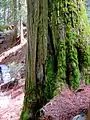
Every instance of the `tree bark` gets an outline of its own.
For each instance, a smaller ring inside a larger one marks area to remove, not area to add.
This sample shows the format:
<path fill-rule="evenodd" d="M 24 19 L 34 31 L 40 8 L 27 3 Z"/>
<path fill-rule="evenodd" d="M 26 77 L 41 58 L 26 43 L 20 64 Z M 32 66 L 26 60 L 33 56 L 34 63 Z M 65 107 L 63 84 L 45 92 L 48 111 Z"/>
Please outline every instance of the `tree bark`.
<path fill-rule="evenodd" d="M 17 0 L 13 0 L 14 12 L 13 10 L 14 22 L 13 20 L 14 24 L 14 41 L 12 42 L 16 42 L 17 32 L 18 32 L 17 29 Z"/>
<path fill-rule="evenodd" d="M 82 4 L 84 9 L 85 6 L 83 1 L 79 0 L 73 0 L 75 1 L 69 0 L 64 1 L 62 0 L 31 0 L 27 0 L 28 16 L 28 40 L 27 71 L 27 76 L 25 84 L 25 90 L 24 105 L 23 110 L 21 116 L 21 120 L 35 120 L 39 119 L 39 116 L 41 112 L 40 108 L 42 108 L 42 106 L 56 95 L 65 87 L 66 83 L 69 85 L 70 89 L 76 89 L 79 87 L 80 83 L 80 72 L 82 71 L 79 66 L 81 62 L 81 60 L 83 64 L 80 66 L 84 66 L 85 61 L 84 57 L 87 58 L 86 54 L 81 53 L 83 57 L 79 56 L 80 51 L 78 50 L 85 51 L 82 43 L 84 42 L 86 47 L 86 38 L 82 40 L 83 36 L 83 19 L 83 15 L 85 15 L 82 10 Z"/>
<path fill-rule="evenodd" d="M 45 101 L 44 100 L 44 96 L 43 92 L 45 79 L 45 71 L 47 51 L 47 47 L 48 29 L 48 5 L 47 0 L 27 0 L 28 10 L 28 53 L 27 57 L 28 57 L 27 73 L 27 77 L 25 87 L 25 97 L 23 111 L 21 117 L 22 120 L 26 120 L 28 119 L 33 120 L 37 119 L 36 116 L 37 109 L 38 111 L 41 108 Z"/>

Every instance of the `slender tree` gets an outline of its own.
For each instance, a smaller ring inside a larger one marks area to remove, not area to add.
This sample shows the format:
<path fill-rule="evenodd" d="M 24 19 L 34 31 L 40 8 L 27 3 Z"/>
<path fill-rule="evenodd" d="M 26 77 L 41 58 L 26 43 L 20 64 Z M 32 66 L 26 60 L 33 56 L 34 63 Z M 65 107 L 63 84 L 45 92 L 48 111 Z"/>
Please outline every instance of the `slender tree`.
<path fill-rule="evenodd" d="M 18 30 L 17 27 L 17 22 L 18 24 L 17 17 L 17 0 L 13 0 L 13 4 L 14 8 L 13 13 L 14 19 L 13 24 L 14 22 L 14 33 L 15 31 L 14 39 L 14 43 L 16 41 L 17 33 L 18 31 L 16 30 Z"/>

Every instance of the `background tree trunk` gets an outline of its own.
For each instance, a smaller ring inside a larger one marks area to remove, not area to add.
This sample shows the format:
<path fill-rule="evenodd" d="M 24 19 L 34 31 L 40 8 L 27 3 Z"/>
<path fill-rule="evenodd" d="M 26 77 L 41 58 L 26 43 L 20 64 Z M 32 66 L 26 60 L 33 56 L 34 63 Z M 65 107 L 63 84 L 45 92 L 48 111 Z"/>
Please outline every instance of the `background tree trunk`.
<path fill-rule="evenodd" d="M 16 40 L 18 30 L 17 32 L 18 28 L 17 30 L 17 0 L 13 0 L 14 12 L 13 10 L 14 19 L 14 23 L 13 21 L 14 25 L 14 34 L 15 32 L 14 39 L 14 43 Z"/>

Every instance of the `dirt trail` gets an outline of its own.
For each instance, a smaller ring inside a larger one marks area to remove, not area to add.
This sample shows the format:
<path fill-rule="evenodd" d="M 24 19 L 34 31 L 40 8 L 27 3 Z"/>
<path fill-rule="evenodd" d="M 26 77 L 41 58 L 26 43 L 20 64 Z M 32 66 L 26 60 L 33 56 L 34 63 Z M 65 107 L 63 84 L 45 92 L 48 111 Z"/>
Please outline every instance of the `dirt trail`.
<path fill-rule="evenodd" d="M 0 120 L 19 120 L 19 118 L 21 113 L 24 97 L 24 82 L 20 84 L 16 87 L 11 90 L 4 92 L 5 93 L 0 92 Z M 8 49 L 8 46 L 11 44 L 7 42 L 5 42 L 2 44 L 0 44 L 1 48 L 0 46 L 0 64 L 4 64 L 2 63 L 6 64 L 14 62 L 19 63 L 23 62 L 24 64 L 25 60 L 25 50 L 24 52 L 26 45 L 27 41 L 25 39 L 24 42 L 21 44 L 19 44 L 13 47 Z"/>
<path fill-rule="evenodd" d="M 10 95 L 8 98 L 8 96 L 4 97 L 6 96 L 2 97 L 0 95 L 0 120 L 19 120 L 20 115 L 21 113 L 23 101 L 24 95 L 23 93 L 19 95 L 15 98 L 14 99 L 10 99 Z"/>

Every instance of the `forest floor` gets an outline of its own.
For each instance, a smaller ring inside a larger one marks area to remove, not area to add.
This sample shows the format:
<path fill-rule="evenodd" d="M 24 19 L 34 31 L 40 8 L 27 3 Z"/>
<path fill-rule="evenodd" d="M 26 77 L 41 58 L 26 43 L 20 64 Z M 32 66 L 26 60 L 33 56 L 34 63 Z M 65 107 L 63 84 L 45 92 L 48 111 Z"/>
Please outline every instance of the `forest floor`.
<path fill-rule="evenodd" d="M 66 88 L 65 90 L 61 92 L 59 96 L 57 96 L 54 98 L 48 103 L 43 107 L 44 111 L 44 115 L 43 120 L 72 120 L 74 116 L 79 115 L 81 112 L 81 110 L 84 114 L 84 111 L 87 111 L 90 103 L 90 85 L 85 86 L 85 85 L 82 84 L 80 88 L 81 89 L 78 89 L 78 92 L 75 92 L 71 94 L 71 91 L 70 90 Z M 74 119 L 77 120 L 87 120 L 85 119 Z M 80 90 L 82 91 L 79 92 L 79 90 Z"/>
<path fill-rule="evenodd" d="M 89 105 L 90 99 L 90 86 L 87 86 L 83 85 L 80 87 L 84 89 L 80 92 L 77 92 L 75 95 L 74 92 L 71 96 L 69 89 L 67 88 L 59 94 L 61 95 L 59 96 L 57 96 L 43 107 L 45 111 L 45 116 L 44 120 L 72 120 L 73 116 L 74 116 L 79 113 L 81 109 L 87 109 Z M 25 78 L 24 78 L 21 83 L 12 89 L 3 93 L 0 90 L 0 120 L 19 120 L 19 119 L 21 112 L 23 103 L 24 95 L 24 82 Z M 16 44 L 15 46 L 11 47 L 11 44 L 8 42 L 4 42 L 1 44 L 0 45 L 0 64 L 4 64 L 8 65 L 8 63 L 16 62 L 17 63 L 25 63 L 25 53 L 24 51 L 26 46 L 26 42 L 25 40 L 23 44 Z"/>
<path fill-rule="evenodd" d="M 24 97 L 24 84 L 25 78 L 23 78 L 21 83 L 14 87 L 13 89 L 3 92 L 0 91 L 0 120 L 19 120 L 20 115 L 21 113 Z M 25 54 L 24 50 L 26 45 L 26 41 L 25 40 L 23 44 L 19 44 L 21 43 L 14 45 L 16 46 L 11 46 L 13 45 L 9 44 L 13 42 L 11 41 L 8 42 L 6 41 L 1 44 L 0 45 L 0 64 L 4 64 L 8 65 L 8 64 L 13 62 L 18 63 L 25 63 Z"/>

